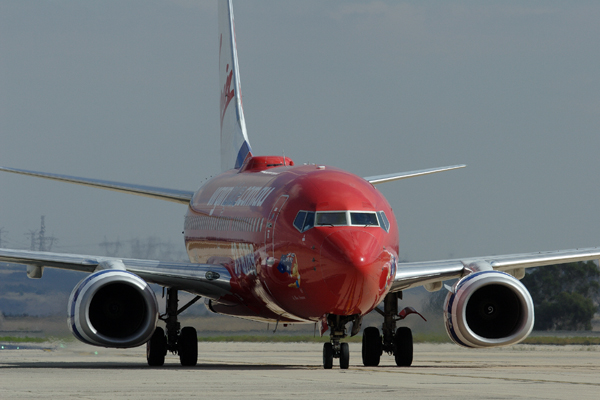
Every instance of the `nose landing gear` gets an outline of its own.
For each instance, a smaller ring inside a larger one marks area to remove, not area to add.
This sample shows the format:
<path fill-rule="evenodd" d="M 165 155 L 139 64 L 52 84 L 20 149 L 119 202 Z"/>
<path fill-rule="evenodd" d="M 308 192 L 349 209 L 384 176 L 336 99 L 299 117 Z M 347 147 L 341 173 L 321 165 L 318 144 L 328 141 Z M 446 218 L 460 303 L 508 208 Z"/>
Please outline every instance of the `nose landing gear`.
<path fill-rule="evenodd" d="M 333 358 L 340 358 L 340 369 L 349 369 L 349 347 L 348 343 L 340 343 L 338 340 L 337 346 L 337 350 L 335 344 L 331 343 L 324 343 L 323 352 L 323 363 L 324 369 L 332 369 L 333 365 Z"/>
<path fill-rule="evenodd" d="M 166 313 L 158 318 L 165 321 L 167 330 L 166 335 L 162 328 L 157 327 L 152 337 L 147 343 L 147 361 L 150 366 L 163 366 L 167 350 L 179 355 L 181 366 L 194 366 L 197 364 L 198 350 L 198 342 L 196 329 L 192 327 L 185 327 L 180 330 L 180 324 L 177 319 L 178 315 L 200 299 L 200 296 L 197 296 L 180 309 L 178 309 L 178 290 L 173 288 L 168 288 L 166 300 Z"/>
<path fill-rule="evenodd" d="M 331 333 L 329 343 L 324 343 L 323 350 L 323 365 L 324 369 L 333 369 L 333 358 L 339 358 L 340 369 L 349 369 L 349 364 L 350 356 L 348 343 L 343 343 L 339 341 L 346 337 L 346 329 L 345 327 L 348 322 L 353 322 L 351 336 L 353 336 L 360 331 L 360 325 L 363 318 L 357 315 L 349 316 L 329 315 L 327 320 Z"/>

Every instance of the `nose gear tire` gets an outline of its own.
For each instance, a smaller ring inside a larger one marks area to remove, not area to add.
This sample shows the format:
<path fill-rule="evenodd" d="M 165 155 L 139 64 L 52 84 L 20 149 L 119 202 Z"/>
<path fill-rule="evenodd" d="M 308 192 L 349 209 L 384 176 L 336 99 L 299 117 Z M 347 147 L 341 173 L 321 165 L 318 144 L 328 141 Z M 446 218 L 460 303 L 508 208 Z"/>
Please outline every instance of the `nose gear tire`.
<path fill-rule="evenodd" d="M 350 356 L 349 347 L 348 343 L 341 343 L 340 346 L 340 369 L 348 369 L 349 367 L 349 360 Z"/>
<path fill-rule="evenodd" d="M 333 347 L 331 343 L 324 343 L 323 350 L 323 365 L 324 369 L 332 369 L 333 363 L 334 354 L 333 353 Z"/>

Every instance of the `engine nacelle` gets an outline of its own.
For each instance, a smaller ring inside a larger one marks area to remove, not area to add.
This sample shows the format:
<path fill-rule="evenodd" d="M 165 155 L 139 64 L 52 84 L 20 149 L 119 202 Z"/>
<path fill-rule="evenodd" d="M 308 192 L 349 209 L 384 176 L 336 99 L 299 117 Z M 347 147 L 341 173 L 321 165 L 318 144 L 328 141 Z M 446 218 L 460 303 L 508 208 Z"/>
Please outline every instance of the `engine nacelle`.
<path fill-rule="evenodd" d="M 534 311 L 532 298 L 523 284 L 509 274 L 497 271 L 484 271 L 471 274 L 460 280 L 454 287 L 454 293 L 449 292 L 445 300 L 444 311 L 445 324 L 447 333 L 454 342 L 464 347 L 475 348 L 503 346 L 518 343 L 527 337 L 533 328 L 534 320 Z"/>
<path fill-rule="evenodd" d="M 158 313 L 158 304 L 154 293 L 146 282 L 138 276 L 130 272 L 119 270 L 104 270 L 95 273 L 85 278 L 73 289 L 68 302 L 68 324 L 75 337 L 85 343 L 98 346 L 120 348 L 126 348 L 139 346 L 147 342 L 151 337 L 157 325 Z"/>

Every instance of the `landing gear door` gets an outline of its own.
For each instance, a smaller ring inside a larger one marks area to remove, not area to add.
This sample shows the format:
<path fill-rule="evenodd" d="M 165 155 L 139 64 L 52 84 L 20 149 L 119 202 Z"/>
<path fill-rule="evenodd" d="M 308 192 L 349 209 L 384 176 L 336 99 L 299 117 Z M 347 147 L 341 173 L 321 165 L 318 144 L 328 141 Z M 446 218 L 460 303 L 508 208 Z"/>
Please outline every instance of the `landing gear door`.
<path fill-rule="evenodd" d="M 265 246 L 268 258 L 273 261 L 275 256 L 274 252 L 275 250 L 275 225 L 278 217 L 282 208 L 290 196 L 286 195 L 282 195 L 275 203 L 270 213 L 266 222 L 265 239 Z"/>

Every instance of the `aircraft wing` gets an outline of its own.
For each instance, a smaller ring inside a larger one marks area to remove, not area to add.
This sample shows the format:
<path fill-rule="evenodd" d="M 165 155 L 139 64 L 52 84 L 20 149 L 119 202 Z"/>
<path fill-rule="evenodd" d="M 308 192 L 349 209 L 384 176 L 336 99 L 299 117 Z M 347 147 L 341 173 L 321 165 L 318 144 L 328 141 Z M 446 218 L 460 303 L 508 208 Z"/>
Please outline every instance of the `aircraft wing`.
<path fill-rule="evenodd" d="M 4 167 L 0 167 L 0 171 L 8 172 L 31 176 L 88 186 L 116 191 L 121 192 L 160 199 L 179 203 L 188 204 L 193 196 L 194 192 L 190 191 L 177 190 L 150 186 L 130 184 L 111 181 L 102 180 L 47 173 Z"/>
<path fill-rule="evenodd" d="M 164 262 L 156 260 L 131 259 L 45 252 L 5 249 L 0 249 L 0 261 L 27 265 L 27 275 L 32 278 L 41 278 L 43 267 L 47 267 L 86 272 L 94 272 L 105 269 L 117 269 L 129 271 L 139 276 L 146 281 L 168 287 L 172 287 L 215 300 L 231 293 L 231 276 L 227 269 L 221 265 L 185 263 L 175 262 Z"/>
<path fill-rule="evenodd" d="M 524 269 L 534 267 L 600 259 L 600 247 L 576 249 L 508 255 L 469 258 L 461 259 L 423 262 L 397 263 L 396 275 L 391 291 L 399 291 L 418 286 L 424 286 L 429 290 L 436 290 L 441 288 L 441 282 L 445 280 L 460 278 L 472 272 L 492 269 L 506 272 L 520 279 L 524 276 Z"/>
<path fill-rule="evenodd" d="M 364 177 L 364 179 L 368 181 L 374 185 L 376 184 L 394 181 L 409 178 L 432 174 L 434 173 L 452 170 L 466 167 L 466 165 L 463 164 L 459 165 L 450 166 L 434 168 L 419 170 L 381 175 L 376 176 Z"/>

